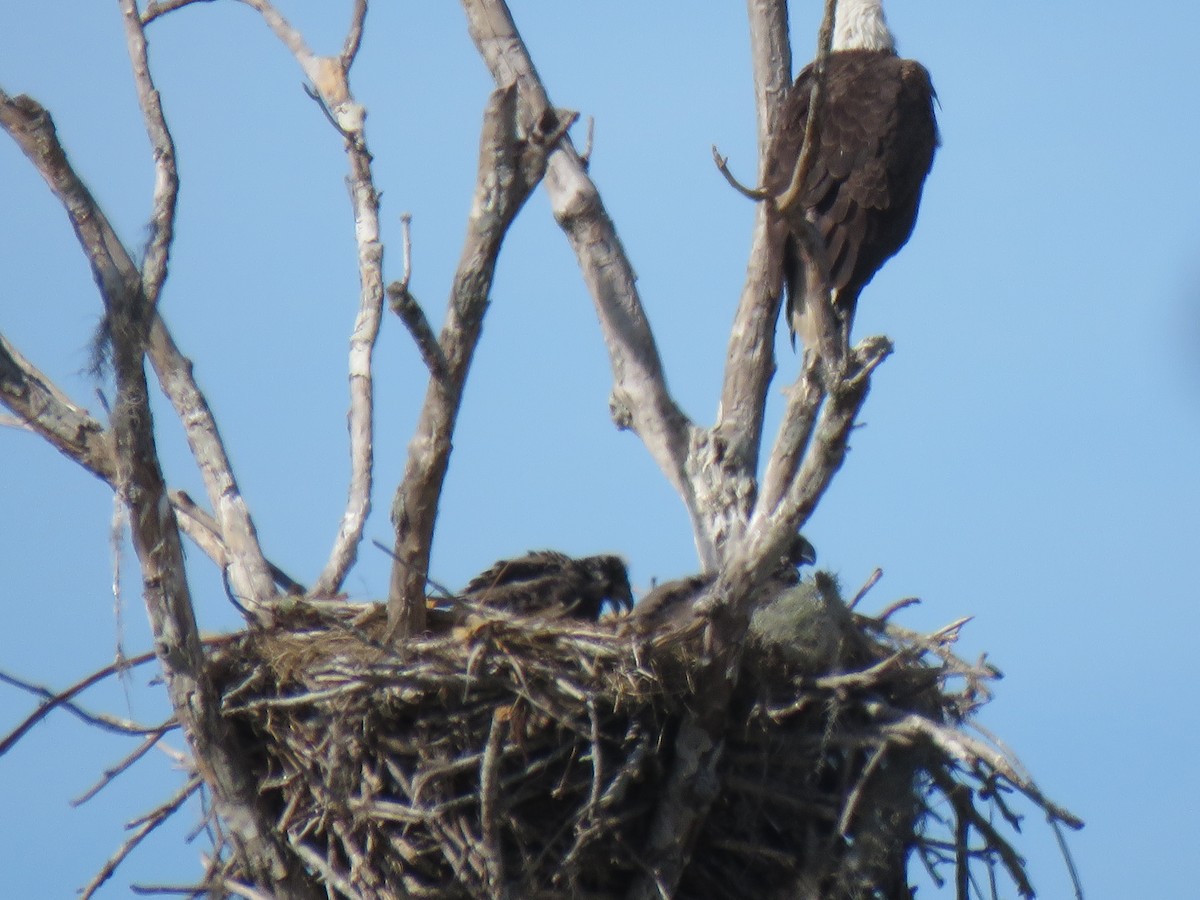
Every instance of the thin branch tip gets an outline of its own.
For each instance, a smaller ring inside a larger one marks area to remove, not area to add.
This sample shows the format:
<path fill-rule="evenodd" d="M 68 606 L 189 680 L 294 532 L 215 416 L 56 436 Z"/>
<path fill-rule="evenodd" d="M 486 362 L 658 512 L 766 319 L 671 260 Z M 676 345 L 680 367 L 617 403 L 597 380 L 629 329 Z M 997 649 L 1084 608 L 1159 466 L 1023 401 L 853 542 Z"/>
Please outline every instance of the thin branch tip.
<path fill-rule="evenodd" d="M 729 184 L 739 193 L 749 199 L 759 202 L 769 199 L 771 195 L 765 188 L 761 187 L 750 188 L 741 183 L 732 173 L 728 165 L 728 157 L 721 154 L 715 143 L 711 149 L 714 162 L 718 170 Z"/>

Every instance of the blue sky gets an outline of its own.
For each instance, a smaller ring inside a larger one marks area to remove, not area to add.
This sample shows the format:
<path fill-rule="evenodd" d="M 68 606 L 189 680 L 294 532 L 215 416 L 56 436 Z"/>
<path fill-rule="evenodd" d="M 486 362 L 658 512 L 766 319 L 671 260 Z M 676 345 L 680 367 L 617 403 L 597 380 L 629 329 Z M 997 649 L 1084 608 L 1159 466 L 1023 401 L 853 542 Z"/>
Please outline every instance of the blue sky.
<path fill-rule="evenodd" d="M 963 653 L 988 655 L 1007 674 L 983 720 L 1016 750 L 1046 791 L 1089 822 L 1070 842 L 1090 898 L 1187 897 L 1200 786 L 1187 750 L 1198 736 L 1192 647 L 1200 622 L 1194 573 L 1200 532 L 1200 180 L 1197 171 L 1200 6 L 1165 0 L 1150 14 L 1124 2 L 892 3 L 887 9 L 902 52 L 925 62 L 939 91 L 942 141 L 913 240 L 863 294 L 856 334 L 888 333 L 898 350 L 879 372 L 845 467 L 805 532 L 851 591 L 878 565 L 886 571 L 867 606 L 915 594 L 925 601 L 906 621 L 929 629 L 970 614 Z M 301 580 L 311 580 L 325 559 L 343 507 L 347 480 L 345 351 L 358 293 L 341 143 L 303 92 L 297 65 L 246 7 L 221 1 L 189 8 L 151 27 L 152 60 L 180 155 L 179 235 L 162 309 L 214 407 L 269 556 Z M 698 422 L 712 421 L 732 313 L 744 273 L 752 208 L 713 171 L 709 148 L 715 142 L 748 181 L 756 152 L 746 30 L 741 4 L 513 1 L 513 11 L 555 102 L 596 118 L 592 172 L 632 259 L 676 398 Z M 497 558 L 540 547 L 625 554 L 637 588 L 696 569 L 685 513 L 635 438 L 608 423 L 608 363 L 575 261 L 538 192 L 507 239 L 458 434 L 435 545 L 433 576 L 457 586 Z M 491 84 L 468 39 L 458 4 L 377 4 L 351 81 L 370 112 L 367 129 L 383 199 L 388 278 L 399 276 L 400 213 L 413 213 L 414 292 L 437 322 L 460 249 L 473 180 L 479 118 Z M 32 436 L 0 428 L 0 669 L 61 687 L 111 660 L 118 640 L 132 653 L 149 646 L 133 560 L 124 556 L 123 612 L 113 615 L 109 491 Z M 143 241 L 153 176 L 114 3 L 0 5 L 0 87 L 34 96 L 51 110 L 73 161 L 131 246 Z M 121 826 L 180 783 L 169 759 L 155 754 L 78 811 L 67 805 L 132 746 L 59 715 L 40 726 L 0 763 L 0 859 L 12 896 L 69 896 L 122 841 Z M 0 141 L 0 330 L 82 404 L 100 412 L 84 366 L 100 303 L 62 211 L 8 139 Z M 405 330 L 389 319 L 378 346 L 377 494 L 367 537 L 388 540 L 387 508 L 424 389 L 421 364 Z M 126 896 L 130 881 L 186 882 L 200 871 L 181 819 L 116 876 L 104 896 Z M 146 669 L 88 694 L 89 705 L 150 720 L 167 713 Z M 1070 885 L 1048 829 L 1031 814 L 1021 842 L 1042 897 L 1069 897 Z M 319 53 L 338 49 L 349 3 L 279 3 Z M 193 549 L 191 577 L 203 625 L 213 631 L 237 625 L 210 564 Z M 171 484 L 203 496 L 177 425 L 160 409 L 160 443 Z M 386 593 L 388 561 L 368 546 L 346 587 L 364 600 Z M 820 3 L 793 4 L 796 60 L 812 55 Z M 0 732 L 31 709 L 31 699 L 0 686 Z M 794 376 L 798 362 L 781 343 L 779 386 Z"/>

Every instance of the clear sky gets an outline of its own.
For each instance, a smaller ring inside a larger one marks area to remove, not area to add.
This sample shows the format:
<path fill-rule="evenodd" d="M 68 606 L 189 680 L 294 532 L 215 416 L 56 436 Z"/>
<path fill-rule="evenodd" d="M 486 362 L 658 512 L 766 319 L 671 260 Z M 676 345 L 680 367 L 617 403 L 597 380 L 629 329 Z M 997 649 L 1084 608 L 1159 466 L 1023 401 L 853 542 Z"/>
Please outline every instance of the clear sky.
<path fill-rule="evenodd" d="M 902 52 L 925 62 L 939 91 L 942 141 L 913 240 L 863 294 L 856 333 L 888 333 L 898 350 L 878 373 L 847 463 L 805 533 L 851 591 L 878 565 L 886 572 L 866 606 L 916 594 L 925 601 L 905 621 L 929 629 L 970 614 L 961 650 L 987 654 L 1007 674 L 983 720 L 1016 750 L 1045 791 L 1089 822 L 1070 842 L 1090 899 L 1193 896 L 1198 785 L 1196 667 L 1200 414 L 1200 56 L 1200 6 L 1188 0 L 1142 5 L 1113 2 L 892 2 L 887 9 Z M 151 27 L 152 61 L 177 143 L 182 181 L 177 242 L 162 309 L 215 409 L 269 556 L 304 582 L 318 573 L 334 537 L 347 486 L 345 350 L 358 294 L 341 142 L 303 92 L 297 65 L 247 8 L 225 1 L 188 8 Z M 677 400 L 698 422 L 712 421 L 753 211 L 714 171 L 709 148 L 716 142 L 745 181 L 754 171 L 754 121 L 743 5 L 512 0 L 513 11 L 555 102 L 596 118 L 592 171 L 631 257 Z M 453 587 L 499 558 L 537 548 L 625 554 L 637 589 L 697 568 L 684 511 L 636 439 L 609 424 L 607 358 L 574 260 L 539 191 L 509 234 L 461 420 L 439 525 L 432 575 Z M 479 118 L 491 84 L 454 3 L 377 3 L 354 74 L 383 198 L 388 279 L 399 276 L 400 213 L 413 213 L 414 293 L 440 321 L 472 191 Z M 61 688 L 111 660 L 118 641 L 132 654 L 149 646 L 132 555 L 123 554 L 121 613 L 114 613 L 109 490 L 32 436 L 0 428 L 0 669 Z M 116 3 L 0 3 L 0 87 L 34 96 L 51 110 L 74 162 L 131 247 L 144 241 L 153 172 L 130 78 Z M 123 840 L 122 826 L 181 783 L 170 759 L 155 753 L 80 810 L 67 805 L 135 745 L 55 715 L 0 761 L 0 869 L 11 897 L 69 897 Z M 96 384 L 82 373 L 101 304 L 63 213 L 19 151 L 0 138 L 0 332 L 97 415 Z M 419 359 L 403 326 L 389 318 L 377 349 L 377 490 L 367 538 L 388 539 L 387 509 L 425 385 Z M 195 814 L 166 829 L 112 881 L 103 896 L 126 897 L 131 881 L 185 883 L 197 877 L 199 847 L 182 843 Z M 148 668 L 87 694 L 89 706 L 152 721 L 167 712 Z M 1071 887 L 1050 832 L 1034 812 L 1020 840 L 1042 897 L 1068 897 Z M 337 52 L 350 3 L 280 2 L 318 52 Z M 237 626 L 210 563 L 193 548 L 191 578 L 205 628 Z M 204 496 L 178 427 L 160 404 L 160 445 L 171 484 Z M 367 545 L 346 587 L 358 599 L 385 595 L 388 560 Z M 820 2 L 792 4 L 797 63 L 812 56 Z M 32 709 L 31 698 L 0 684 L 0 733 Z M 780 386 L 799 364 L 781 343 Z"/>

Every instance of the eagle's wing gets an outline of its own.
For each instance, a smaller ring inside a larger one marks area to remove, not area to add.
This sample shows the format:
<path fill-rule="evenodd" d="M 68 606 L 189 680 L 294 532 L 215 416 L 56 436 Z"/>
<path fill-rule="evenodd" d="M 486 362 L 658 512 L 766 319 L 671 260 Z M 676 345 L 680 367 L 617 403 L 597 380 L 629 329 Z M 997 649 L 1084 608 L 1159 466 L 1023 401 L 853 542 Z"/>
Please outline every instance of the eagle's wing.
<path fill-rule="evenodd" d="M 550 575 L 560 575 L 569 570 L 572 560 L 564 554 L 553 551 L 535 551 L 518 558 L 498 561 L 483 572 L 473 578 L 463 589 L 463 593 L 468 594 L 491 590 L 501 586 L 536 580 Z"/>
<path fill-rule="evenodd" d="M 846 50 L 829 56 L 825 95 L 810 172 L 792 214 L 805 216 L 815 225 L 825 244 L 831 284 L 843 315 L 851 315 L 858 293 L 884 262 L 900 249 L 912 233 L 924 178 L 930 169 L 938 138 L 933 108 L 933 91 L 927 71 L 917 63 L 884 53 Z M 802 70 L 785 101 L 776 138 L 771 147 L 767 169 L 767 186 L 777 194 L 788 186 L 801 152 L 814 74 L 812 65 Z M 785 245 L 785 274 L 787 279 L 789 318 L 795 304 L 803 302 L 803 272 L 795 241 L 789 237 Z"/>

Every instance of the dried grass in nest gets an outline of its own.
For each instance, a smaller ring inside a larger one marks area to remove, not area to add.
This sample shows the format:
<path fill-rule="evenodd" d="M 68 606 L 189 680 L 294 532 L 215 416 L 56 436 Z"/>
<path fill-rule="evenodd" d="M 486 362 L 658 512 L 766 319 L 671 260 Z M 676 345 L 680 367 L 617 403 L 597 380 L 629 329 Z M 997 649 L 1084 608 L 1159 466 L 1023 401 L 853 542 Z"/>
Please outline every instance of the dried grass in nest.
<path fill-rule="evenodd" d="M 676 727 L 693 697 L 687 682 L 702 651 L 699 635 L 639 639 L 627 622 L 537 619 L 485 609 L 448 631 L 392 650 L 379 643 L 385 617 L 380 607 L 304 602 L 277 629 L 247 633 L 213 656 L 213 673 L 223 692 L 225 712 L 255 756 L 260 789 L 276 804 L 281 831 L 336 898 L 432 897 L 619 898 L 645 869 L 641 849 L 672 760 Z M 676 897 L 905 897 L 907 860 L 915 849 L 928 861 L 968 869 L 974 855 L 1004 863 L 1023 892 L 1027 886 L 1019 858 L 994 830 L 981 850 L 924 837 L 935 804 L 953 794 L 960 819 L 971 822 L 972 798 L 1018 776 L 1001 755 L 986 759 L 959 742 L 959 725 L 985 699 L 990 667 L 966 665 L 947 650 L 958 628 L 925 638 L 827 603 L 810 583 L 756 616 L 719 772 L 720 790 Z"/>

